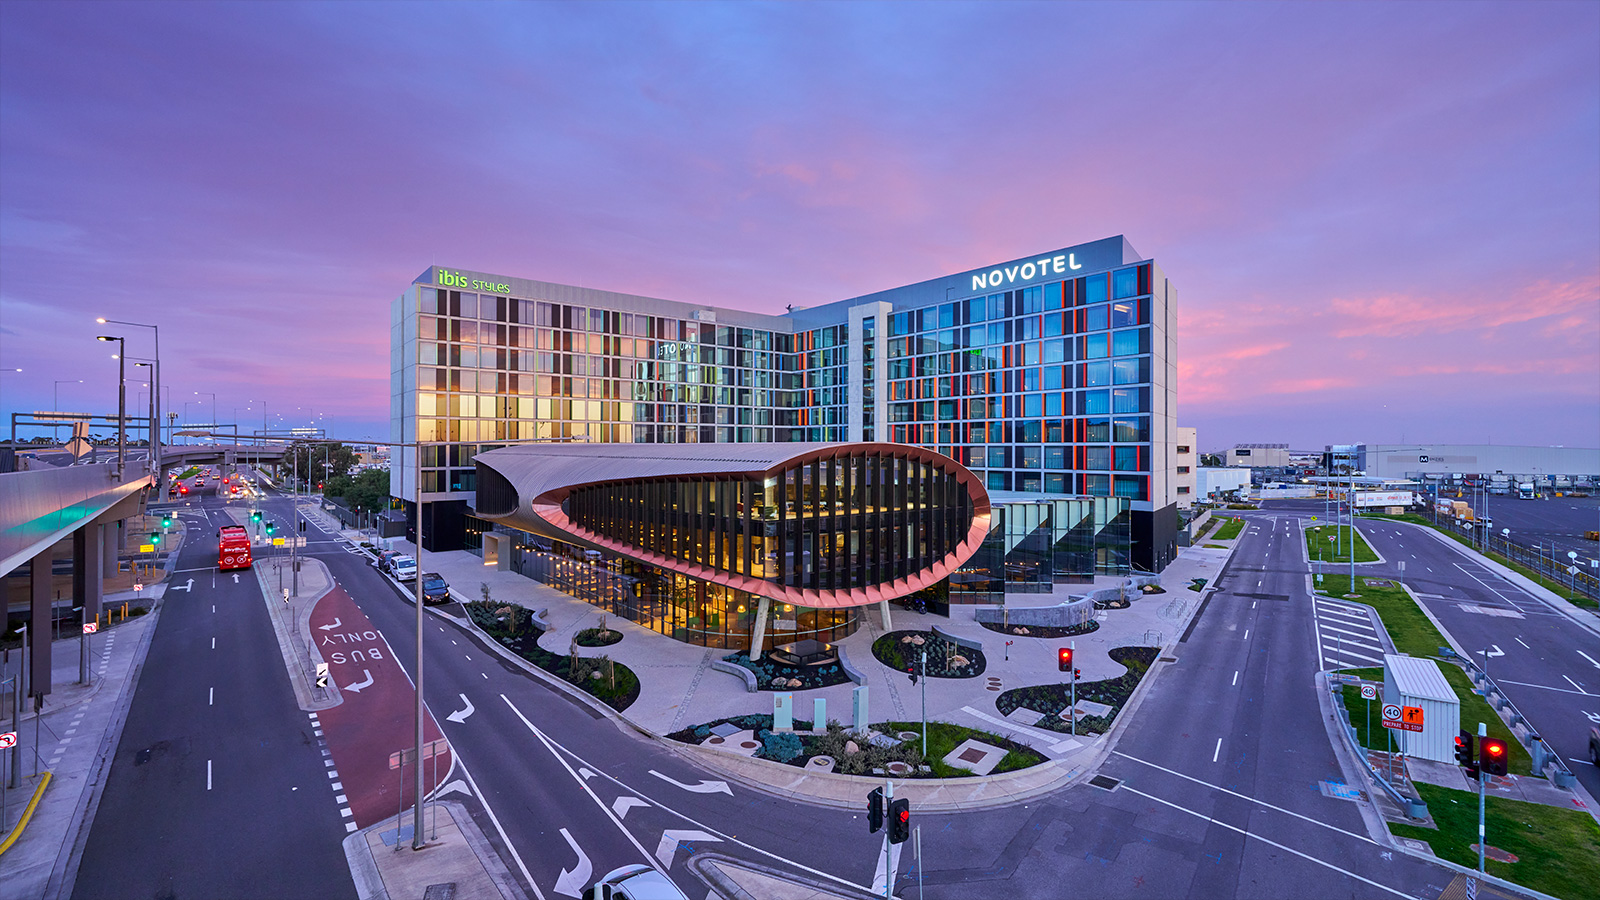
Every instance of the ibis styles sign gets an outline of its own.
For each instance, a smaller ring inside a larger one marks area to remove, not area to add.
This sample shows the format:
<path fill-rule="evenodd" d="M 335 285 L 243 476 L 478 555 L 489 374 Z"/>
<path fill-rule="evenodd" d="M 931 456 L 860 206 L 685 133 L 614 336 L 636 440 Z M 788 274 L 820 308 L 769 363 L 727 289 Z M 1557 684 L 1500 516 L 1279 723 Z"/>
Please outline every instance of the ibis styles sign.
<path fill-rule="evenodd" d="M 436 281 L 439 285 L 443 286 L 501 293 L 509 293 L 510 289 L 508 284 L 487 281 L 467 277 L 459 272 L 454 272 L 441 268 L 436 268 L 437 277 Z"/>

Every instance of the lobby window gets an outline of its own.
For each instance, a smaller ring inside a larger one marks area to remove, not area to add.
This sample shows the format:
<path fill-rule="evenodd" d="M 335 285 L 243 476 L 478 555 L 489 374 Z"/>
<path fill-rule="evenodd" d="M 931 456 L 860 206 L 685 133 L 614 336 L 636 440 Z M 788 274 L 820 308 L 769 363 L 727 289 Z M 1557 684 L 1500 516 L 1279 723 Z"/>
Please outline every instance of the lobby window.
<path fill-rule="evenodd" d="M 1138 281 L 1136 268 L 1129 268 L 1113 272 L 1112 283 L 1112 299 L 1119 299 L 1132 297 L 1137 294 Z"/>

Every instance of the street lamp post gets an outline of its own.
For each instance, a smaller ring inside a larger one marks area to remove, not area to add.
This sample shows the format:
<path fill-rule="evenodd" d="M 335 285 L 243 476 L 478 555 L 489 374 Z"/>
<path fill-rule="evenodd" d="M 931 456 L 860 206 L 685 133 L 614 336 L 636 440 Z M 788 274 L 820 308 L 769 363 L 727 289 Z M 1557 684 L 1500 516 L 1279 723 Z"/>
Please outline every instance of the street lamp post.
<path fill-rule="evenodd" d="M 148 410 L 149 420 L 149 431 L 147 437 L 147 446 L 151 454 L 150 461 L 152 467 L 159 466 L 159 459 L 156 453 L 156 432 L 158 428 L 158 420 L 156 416 L 156 392 L 153 379 L 154 375 L 152 371 L 152 380 Z M 154 363 L 149 361 L 136 361 L 134 366 L 151 368 L 154 372 Z M 161 496 L 158 491 L 157 497 Z"/>
<path fill-rule="evenodd" d="M 153 332 L 154 348 L 153 384 L 151 389 L 156 395 L 152 420 L 159 423 L 162 408 L 159 394 L 161 381 L 159 345 L 159 326 L 151 324 L 108 319 L 100 316 L 96 321 L 103 324 L 108 323 L 151 328 Z M 155 487 L 158 493 L 165 489 L 166 471 L 160 460 L 160 446 L 159 427 L 151 440 L 151 455 L 152 473 L 155 477 Z"/>
<path fill-rule="evenodd" d="M 97 340 L 107 342 L 115 341 L 119 343 L 119 352 L 117 356 L 119 364 L 119 405 L 118 428 L 118 481 L 122 480 L 125 469 L 126 430 L 125 428 L 126 412 L 125 365 L 125 338 L 118 336 L 102 336 L 97 336 Z"/>

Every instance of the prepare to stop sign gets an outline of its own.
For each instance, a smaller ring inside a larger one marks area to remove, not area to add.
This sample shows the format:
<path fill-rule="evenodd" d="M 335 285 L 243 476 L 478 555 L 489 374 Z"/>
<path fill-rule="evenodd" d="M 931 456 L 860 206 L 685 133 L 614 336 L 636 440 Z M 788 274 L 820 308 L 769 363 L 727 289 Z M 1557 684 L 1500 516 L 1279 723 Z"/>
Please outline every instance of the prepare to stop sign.
<path fill-rule="evenodd" d="M 1385 728 L 1418 732 L 1423 731 L 1424 713 L 1422 707 L 1406 706 L 1401 706 L 1397 704 L 1385 704 L 1382 709 L 1382 723 Z"/>

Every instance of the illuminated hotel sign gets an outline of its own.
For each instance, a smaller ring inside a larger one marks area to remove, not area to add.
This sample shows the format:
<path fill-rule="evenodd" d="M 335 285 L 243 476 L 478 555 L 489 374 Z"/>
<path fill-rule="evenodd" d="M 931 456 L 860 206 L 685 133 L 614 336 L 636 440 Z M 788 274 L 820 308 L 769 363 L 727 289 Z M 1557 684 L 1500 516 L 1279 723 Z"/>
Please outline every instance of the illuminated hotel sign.
<path fill-rule="evenodd" d="M 1075 260 L 1075 254 L 1068 253 L 995 269 L 982 273 L 972 274 L 972 290 L 976 291 L 1004 286 L 1020 280 L 1025 281 L 1053 274 L 1063 274 L 1069 271 L 1081 269 L 1083 265 Z"/>
<path fill-rule="evenodd" d="M 475 279 L 468 279 L 459 272 L 451 272 L 442 268 L 437 268 L 437 281 L 438 285 L 502 293 L 509 293 L 510 289 L 508 284 L 491 282 Z"/>

